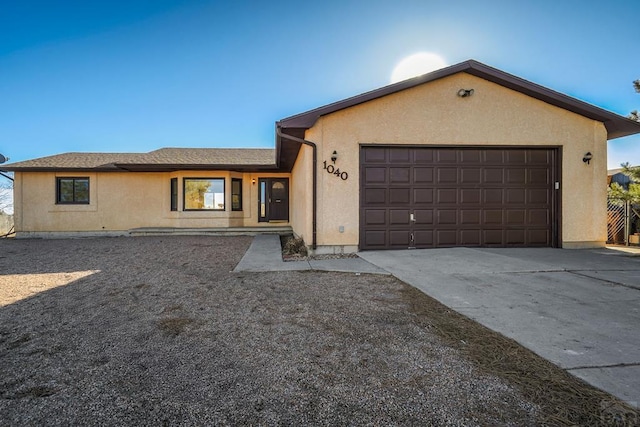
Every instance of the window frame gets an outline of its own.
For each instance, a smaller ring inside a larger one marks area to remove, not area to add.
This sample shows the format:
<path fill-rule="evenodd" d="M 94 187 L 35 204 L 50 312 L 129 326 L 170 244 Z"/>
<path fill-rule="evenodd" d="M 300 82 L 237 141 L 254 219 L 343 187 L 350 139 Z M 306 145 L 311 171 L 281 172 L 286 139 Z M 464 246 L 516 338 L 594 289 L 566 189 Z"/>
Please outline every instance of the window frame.
<path fill-rule="evenodd" d="M 91 200 L 90 181 L 90 177 L 86 176 L 61 176 L 56 178 L 56 205 L 89 205 Z M 61 186 L 63 181 L 68 181 L 72 181 L 73 188 L 72 193 L 72 201 L 65 201 L 61 199 Z M 76 181 L 86 181 L 87 188 L 86 191 L 86 200 L 79 200 L 77 197 Z"/>
<path fill-rule="evenodd" d="M 170 210 L 173 211 L 178 211 L 178 178 L 171 178 L 170 181 Z"/>
<path fill-rule="evenodd" d="M 231 211 L 243 211 L 243 182 L 242 178 L 231 178 Z M 238 207 L 234 206 L 234 196 L 238 195 Z M 237 195 L 234 191 L 234 183 L 238 183 L 238 191 Z"/>
<path fill-rule="evenodd" d="M 183 211 L 201 212 L 202 211 L 226 211 L 226 179 L 223 177 L 184 177 L 183 180 Z M 186 197 L 187 199 L 187 181 L 222 181 L 223 208 L 187 208 Z"/>

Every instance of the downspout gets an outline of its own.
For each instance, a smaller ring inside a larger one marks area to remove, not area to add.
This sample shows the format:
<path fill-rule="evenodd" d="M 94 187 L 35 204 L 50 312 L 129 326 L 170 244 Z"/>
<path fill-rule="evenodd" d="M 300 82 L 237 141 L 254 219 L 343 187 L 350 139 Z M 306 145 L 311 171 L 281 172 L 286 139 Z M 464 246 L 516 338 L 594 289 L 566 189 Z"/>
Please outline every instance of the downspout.
<path fill-rule="evenodd" d="M 313 165 L 312 188 L 312 248 L 314 251 L 317 247 L 317 148 L 316 144 L 310 141 L 283 133 L 279 124 L 276 124 L 276 132 L 279 137 L 304 144 L 312 148 Z"/>

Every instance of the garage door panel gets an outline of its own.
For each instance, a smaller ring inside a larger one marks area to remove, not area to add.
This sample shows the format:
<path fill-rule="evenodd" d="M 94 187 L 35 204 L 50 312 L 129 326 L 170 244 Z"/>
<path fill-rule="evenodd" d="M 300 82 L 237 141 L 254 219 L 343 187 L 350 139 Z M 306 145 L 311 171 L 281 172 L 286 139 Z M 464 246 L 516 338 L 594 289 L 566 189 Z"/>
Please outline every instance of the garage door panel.
<path fill-rule="evenodd" d="M 498 247 L 523 246 L 553 246 L 553 223 L 556 219 L 553 184 L 555 177 L 555 149 L 541 148 L 486 148 L 363 147 L 361 158 L 361 249 L 375 249 L 417 247 L 487 246 Z"/>
<path fill-rule="evenodd" d="M 504 201 L 504 190 L 500 188 L 494 189 L 483 189 L 483 202 L 488 205 L 495 204 L 502 205 Z"/>
<path fill-rule="evenodd" d="M 438 149 L 436 152 L 436 163 L 449 163 L 453 164 L 457 163 L 457 150 L 453 149 Z"/>
<path fill-rule="evenodd" d="M 446 189 L 440 189 L 436 190 L 437 197 L 436 204 L 453 204 L 457 203 L 457 189 L 453 188 Z"/>
<path fill-rule="evenodd" d="M 484 176 L 484 184 L 504 184 L 504 169 L 500 168 L 501 169 L 495 168 L 487 168 L 483 170 Z"/>
<path fill-rule="evenodd" d="M 399 205 L 403 206 L 405 205 L 409 205 L 410 201 L 410 195 L 411 193 L 410 188 L 394 188 L 389 189 L 389 203 L 393 205 Z"/>
<path fill-rule="evenodd" d="M 437 184 L 457 184 L 458 168 L 446 168 L 442 167 L 437 169 Z"/>
<path fill-rule="evenodd" d="M 543 205 L 548 205 L 550 201 L 549 198 L 549 191 L 546 189 L 527 189 L 528 199 L 528 203 L 532 204 Z"/>
<path fill-rule="evenodd" d="M 445 247 L 458 246 L 457 235 L 457 230 L 436 230 L 436 246 Z"/>
<path fill-rule="evenodd" d="M 409 225 L 410 219 L 410 213 L 409 209 L 391 209 L 389 212 L 389 225 Z"/>
<path fill-rule="evenodd" d="M 434 157 L 435 149 L 423 148 L 424 149 L 414 150 L 414 161 L 418 164 L 422 163 L 433 164 L 434 162 Z"/>
<path fill-rule="evenodd" d="M 411 153 L 412 149 L 408 148 L 397 148 L 389 151 L 389 163 L 393 164 L 394 163 L 400 163 L 407 164 L 411 162 Z"/>
<path fill-rule="evenodd" d="M 414 200 L 414 204 L 418 205 L 423 204 L 432 204 L 434 200 L 433 193 L 434 195 L 434 188 L 414 188 L 413 192 Z"/>
<path fill-rule="evenodd" d="M 415 222 L 416 226 L 423 225 L 433 225 L 433 209 L 415 209 L 414 214 Z"/>
<path fill-rule="evenodd" d="M 509 184 L 524 185 L 526 181 L 526 169 L 516 168 L 518 169 L 506 169 L 506 177 L 507 175 L 506 183 Z"/>
<path fill-rule="evenodd" d="M 550 209 L 530 209 L 528 212 L 528 225 L 539 226 L 545 225 L 549 223 L 550 219 Z"/>
<path fill-rule="evenodd" d="M 387 164 L 387 159 L 386 155 L 388 151 L 386 148 L 380 147 L 368 147 L 364 152 L 364 159 L 365 163 L 382 163 Z"/>
<path fill-rule="evenodd" d="M 468 163 L 477 164 L 482 161 L 482 151 L 478 149 L 468 149 L 466 150 L 462 150 L 458 151 L 458 157 L 459 163 L 463 164 Z"/>
<path fill-rule="evenodd" d="M 364 198 L 366 206 L 377 205 L 387 205 L 387 191 L 389 191 L 384 188 L 366 188 L 364 191 Z"/>
<path fill-rule="evenodd" d="M 364 246 L 371 249 L 378 248 L 384 248 L 388 247 L 388 243 L 386 237 L 387 232 L 384 230 L 368 230 L 363 233 L 364 237 Z"/>
<path fill-rule="evenodd" d="M 434 239 L 433 234 L 434 234 L 432 230 L 416 230 L 414 233 L 414 247 L 432 247 L 434 244 Z"/>
<path fill-rule="evenodd" d="M 527 169 L 528 175 L 528 183 L 534 185 L 548 186 L 551 182 L 550 171 L 547 169 L 533 168 Z"/>
<path fill-rule="evenodd" d="M 466 230 L 462 229 L 464 230 L 460 230 L 460 239 L 459 244 L 466 246 L 481 246 L 481 229 L 472 229 Z"/>
<path fill-rule="evenodd" d="M 476 209 L 472 210 L 464 209 L 466 210 L 461 210 L 460 215 L 460 225 L 481 225 L 481 209 Z"/>
<path fill-rule="evenodd" d="M 364 179 L 366 184 L 387 184 L 387 167 L 366 167 L 364 171 Z"/>
<path fill-rule="evenodd" d="M 460 204 L 477 204 L 481 203 L 481 189 L 460 189 Z"/>
<path fill-rule="evenodd" d="M 410 167 L 390 167 L 389 170 L 390 183 L 395 184 L 400 183 L 404 184 L 410 182 Z"/>
<path fill-rule="evenodd" d="M 429 184 L 434 182 L 434 168 L 430 167 L 413 167 L 413 180 L 414 184 Z"/>
<path fill-rule="evenodd" d="M 472 184 L 481 184 L 481 168 L 462 168 L 460 176 L 461 180 L 460 182 L 465 185 Z"/>
<path fill-rule="evenodd" d="M 365 212 L 365 225 L 387 225 L 386 210 L 381 209 L 377 210 L 371 209 L 367 209 Z"/>
<path fill-rule="evenodd" d="M 547 165 L 551 163 L 551 150 L 527 150 L 528 161 L 526 162 L 530 165 Z"/>
<path fill-rule="evenodd" d="M 517 188 L 515 189 L 509 188 L 505 190 L 506 198 L 506 204 L 524 204 L 526 200 L 526 190 L 522 188 Z"/>
<path fill-rule="evenodd" d="M 457 209 L 439 209 L 436 211 L 437 225 L 448 225 L 457 224 Z"/>
<path fill-rule="evenodd" d="M 408 229 L 404 230 L 390 230 L 389 233 L 390 246 L 399 246 L 403 248 L 408 248 L 411 244 L 410 237 L 410 233 Z"/>

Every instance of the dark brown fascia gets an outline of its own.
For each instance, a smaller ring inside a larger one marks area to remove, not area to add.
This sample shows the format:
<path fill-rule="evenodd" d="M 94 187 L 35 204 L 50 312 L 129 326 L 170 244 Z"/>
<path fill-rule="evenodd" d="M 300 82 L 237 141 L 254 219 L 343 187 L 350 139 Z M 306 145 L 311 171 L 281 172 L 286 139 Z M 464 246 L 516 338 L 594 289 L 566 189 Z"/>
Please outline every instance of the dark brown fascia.
<path fill-rule="evenodd" d="M 62 168 L 54 167 L 19 167 L 13 168 L 11 167 L 0 169 L 0 171 L 27 172 L 125 172 L 174 172 L 184 170 L 198 170 L 252 172 L 289 172 L 291 171 L 281 170 L 274 164 L 270 165 L 201 165 L 203 164 L 189 165 L 182 164 L 176 165 L 129 164 L 115 164 L 111 167 L 106 167 L 102 166 L 90 168 L 85 167 L 73 168 L 66 167 Z"/>
<path fill-rule="evenodd" d="M 607 129 L 608 140 L 640 133 L 640 123 L 542 86 L 473 60 L 469 60 L 464 62 L 423 75 L 371 91 L 283 119 L 277 123 L 284 129 L 309 129 L 322 116 L 426 83 L 446 77 L 460 72 L 464 72 L 489 81 L 583 116 L 603 123 Z"/>

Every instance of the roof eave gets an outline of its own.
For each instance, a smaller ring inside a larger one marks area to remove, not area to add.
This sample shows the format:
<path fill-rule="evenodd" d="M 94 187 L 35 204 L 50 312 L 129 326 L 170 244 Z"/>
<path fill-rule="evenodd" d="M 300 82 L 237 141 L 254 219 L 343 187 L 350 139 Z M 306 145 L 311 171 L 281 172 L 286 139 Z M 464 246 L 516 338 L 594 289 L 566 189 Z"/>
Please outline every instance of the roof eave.
<path fill-rule="evenodd" d="M 603 123 L 607 130 L 608 140 L 640 133 L 640 123 L 577 99 L 473 60 L 469 60 L 461 63 L 377 89 L 280 120 L 277 124 L 284 129 L 296 128 L 301 129 L 310 129 L 321 116 L 354 106 L 461 72 L 464 72 L 500 85 L 550 104 Z"/>

